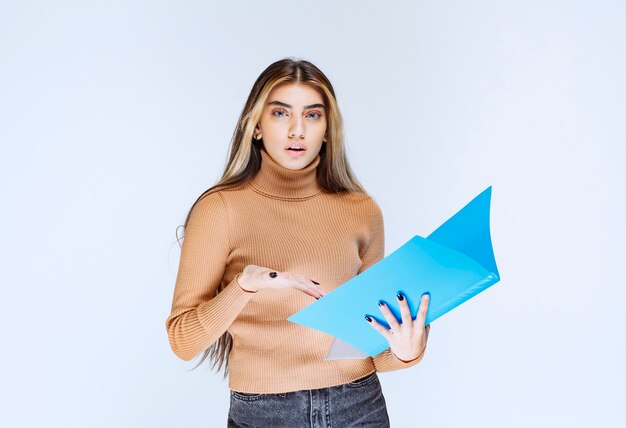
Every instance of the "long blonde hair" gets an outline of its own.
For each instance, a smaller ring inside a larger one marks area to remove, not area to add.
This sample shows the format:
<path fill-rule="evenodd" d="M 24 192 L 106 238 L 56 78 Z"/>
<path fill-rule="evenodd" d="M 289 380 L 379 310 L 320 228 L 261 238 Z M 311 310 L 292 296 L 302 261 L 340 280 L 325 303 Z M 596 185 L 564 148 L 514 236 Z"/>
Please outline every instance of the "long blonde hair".
<path fill-rule="evenodd" d="M 320 160 L 316 173 L 318 182 L 326 191 L 334 193 L 343 192 L 352 192 L 367 193 L 350 168 L 345 152 L 342 117 L 338 107 L 333 86 L 324 74 L 314 65 L 308 61 L 289 58 L 284 58 L 271 64 L 262 72 L 253 85 L 232 137 L 227 166 L 219 182 L 201 194 L 192 206 L 182 227 L 186 228 L 192 211 L 197 203 L 206 195 L 222 189 L 235 187 L 252 179 L 261 167 L 261 148 L 264 140 L 253 140 L 253 134 L 256 126 L 260 120 L 265 104 L 272 89 L 279 85 L 287 83 L 301 83 L 316 89 L 321 95 L 326 106 L 327 122 L 326 142 L 322 143 L 320 151 Z M 204 351 L 202 358 L 192 370 L 199 366 L 209 356 L 213 368 L 217 367 L 218 372 L 224 364 L 224 379 L 228 374 L 228 356 L 232 347 L 232 337 L 227 330 L 220 338 Z M 216 291 L 216 296 L 221 290 L 221 284 Z"/>

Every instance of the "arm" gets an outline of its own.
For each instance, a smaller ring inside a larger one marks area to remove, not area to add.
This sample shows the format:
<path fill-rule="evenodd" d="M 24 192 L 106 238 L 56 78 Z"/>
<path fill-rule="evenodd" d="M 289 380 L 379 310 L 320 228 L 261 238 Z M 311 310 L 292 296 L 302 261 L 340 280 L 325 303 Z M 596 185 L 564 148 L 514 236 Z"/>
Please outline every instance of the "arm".
<path fill-rule="evenodd" d="M 366 249 L 364 253 L 361 257 L 362 265 L 357 274 L 357 275 L 384 258 L 384 247 L 385 243 L 384 234 L 384 221 L 382 212 L 380 208 L 374 200 L 370 199 L 371 208 L 370 213 L 370 222 L 371 232 L 369 241 Z M 374 365 L 377 371 L 381 372 L 390 371 L 411 367 L 419 363 L 424 356 L 425 348 L 416 359 L 406 362 L 397 358 L 390 348 L 388 348 L 372 358 Z"/>
<path fill-rule="evenodd" d="M 206 349 L 223 335 L 247 303 L 256 293 L 244 290 L 237 281 L 241 273 L 237 274 L 216 297 L 216 290 L 222 281 L 230 248 L 228 233 L 229 224 L 227 207 L 219 192 L 213 192 L 197 202 L 189 218 L 184 237 L 170 315 L 166 319 L 165 324 L 172 350 L 179 358 L 188 361 Z"/>

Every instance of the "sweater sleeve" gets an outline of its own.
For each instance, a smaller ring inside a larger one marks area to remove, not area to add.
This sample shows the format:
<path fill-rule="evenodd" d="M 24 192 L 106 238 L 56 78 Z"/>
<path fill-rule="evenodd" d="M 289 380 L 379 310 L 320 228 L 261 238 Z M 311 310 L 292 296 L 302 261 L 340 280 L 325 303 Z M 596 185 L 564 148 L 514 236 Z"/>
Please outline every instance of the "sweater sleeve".
<path fill-rule="evenodd" d="M 220 192 L 213 192 L 198 201 L 192 210 L 185 230 L 172 304 L 171 311 L 165 322 L 171 348 L 178 357 L 186 361 L 190 360 L 210 346 L 224 334 L 236 317 L 255 293 L 244 290 L 237 281 L 239 272 L 222 291 L 216 295 L 216 291 L 223 279 L 230 247 L 228 233 L 229 223 L 227 207 Z"/>
<path fill-rule="evenodd" d="M 362 257 L 362 265 L 357 274 L 357 275 L 384 258 L 385 249 L 384 222 L 382 211 L 376 202 L 372 198 L 370 204 L 371 208 L 370 213 L 370 228 L 371 232 L 369 242 L 366 250 Z M 409 362 L 404 362 L 396 357 L 389 347 L 388 348 L 372 358 L 374 365 L 377 371 L 381 372 L 390 371 L 411 367 L 419 363 L 424 356 L 425 348 L 416 359 Z"/>

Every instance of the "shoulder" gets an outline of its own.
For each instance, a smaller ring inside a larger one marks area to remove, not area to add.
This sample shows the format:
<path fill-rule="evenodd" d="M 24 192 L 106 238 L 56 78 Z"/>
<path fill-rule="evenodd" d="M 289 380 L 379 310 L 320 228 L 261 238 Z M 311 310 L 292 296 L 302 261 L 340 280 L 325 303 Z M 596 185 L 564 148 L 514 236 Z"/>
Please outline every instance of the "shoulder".
<path fill-rule="evenodd" d="M 355 206 L 362 214 L 370 216 L 382 216 L 382 211 L 376 199 L 370 195 L 359 193 L 352 193 L 353 203 Z"/>
<path fill-rule="evenodd" d="M 212 191 L 210 192 L 201 194 L 192 206 L 184 228 L 184 238 L 183 245 L 187 252 L 204 251 L 210 246 L 214 250 L 221 247 L 218 245 L 230 246 L 229 231 L 230 220 L 228 210 L 219 191 Z"/>
<path fill-rule="evenodd" d="M 370 196 L 366 201 L 365 203 L 370 213 L 370 215 L 377 216 L 382 216 L 382 211 L 379 205 L 376 200 L 372 197 Z"/>
<path fill-rule="evenodd" d="M 345 209 L 349 211 L 352 215 L 365 221 L 381 221 L 383 214 L 379 205 L 375 198 L 367 194 L 356 192 L 343 192 L 341 193 L 331 194 L 331 198 L 336 199 L 336 203 L 343 205 Z"/>
<path fill-rule="evenodd" d="M 221 191 L 214 191 L 200 195 L 191 210 L 190 219 L 205 221 L 215 221 L 221 219 L 226 219 L 228 215 L 228 211 L 226 203 Z"/>
<path fill-rule="evenodd" d="M 246 201 L 249 197 L 251 192 L 250 188 L 249 181 L 238 183 L 238 184 L 226 186 L 218 186 L 201 194 L 195 204 L 195 206 L 201 209 L 219 209 L 221 208 L 226 210 L 230 209 L 230 205 L 236 204 L 240 201 Z"/>

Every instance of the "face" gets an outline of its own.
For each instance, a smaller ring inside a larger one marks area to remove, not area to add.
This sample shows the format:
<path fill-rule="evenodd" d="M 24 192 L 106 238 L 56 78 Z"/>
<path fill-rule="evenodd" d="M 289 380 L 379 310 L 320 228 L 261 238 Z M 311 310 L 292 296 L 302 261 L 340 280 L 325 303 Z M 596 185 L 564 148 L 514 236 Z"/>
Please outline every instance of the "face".
<path fill-rule="evenodd" d="M 297 83 L 289 83 L 277 86 L 270 93 L 266 102 L 260 121 L 255 130 L 255 137 L 262 138 L 265 149 L 272 158 L 283 167 L 294 170 L 303 168 L 311 163 L 319 153 L 322 144 L 326 139 L 325 134 L 327 125 L 325 108 L 322 97 L 317 91 L 309 86 Z M 298 146 L 302 150 L 291 150 L 291 146 Z"/>

